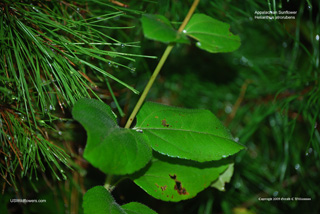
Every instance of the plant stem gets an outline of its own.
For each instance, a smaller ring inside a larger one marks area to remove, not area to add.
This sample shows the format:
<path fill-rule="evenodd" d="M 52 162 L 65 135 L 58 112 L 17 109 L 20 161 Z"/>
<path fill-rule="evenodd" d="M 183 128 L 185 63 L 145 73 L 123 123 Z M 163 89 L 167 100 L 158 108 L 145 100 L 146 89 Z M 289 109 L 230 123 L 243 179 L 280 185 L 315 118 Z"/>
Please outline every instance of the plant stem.
<path fill-rule="evenodd" d="M 161 69 L 163 65 L 171 51 L 174 46 L 173 44 L 169 44 L 166 49 L 161 58 L 157 66 L 149 80 L 141 96 L 138 101 L 125 126 L 125 128 L 130 128 L 130 126 L 134 119 L 136 115 L 143 103 L 152 85 Z"/>
<path fill-rule="evenodd" d="M 113 192 L 112 191 L 115 187 L 115 186 L 111 184 L 113 176 L 113 175 L 108 174 L 106 180 L 105 184 L 104 185 L 104 186 L 109 192 Z"/>
<path fill-rule="evenodd" d="M 189 21 L 195 10 L 197 6 L 200 1 L 201 0 L 194 0 L 194 1 L 188 12 L 188 13 L 185 18 L 183 22 L 180 27 L 179 26 L 178 32 L 182 32 L 185 27 Z"/>
<path fill-rule="evenodd" d="M 136 105 L 127 122 L 125 126 L 125 128 L 130 128 L 131 125 L 136 115 L 140 109 L 150 89 L 154 82 L 162 67 L 170 53 L 174 46 L 174 44 L 170 43 L 167 47 L 162 56 L 158 64 L 148 82 L 143 92 Z M 190 8 L 188 13 L 180 27 L 179 26 L 178 32 L 181 33 L 187 24 L 195 10 L 200 0 L 195 0 Z"/>

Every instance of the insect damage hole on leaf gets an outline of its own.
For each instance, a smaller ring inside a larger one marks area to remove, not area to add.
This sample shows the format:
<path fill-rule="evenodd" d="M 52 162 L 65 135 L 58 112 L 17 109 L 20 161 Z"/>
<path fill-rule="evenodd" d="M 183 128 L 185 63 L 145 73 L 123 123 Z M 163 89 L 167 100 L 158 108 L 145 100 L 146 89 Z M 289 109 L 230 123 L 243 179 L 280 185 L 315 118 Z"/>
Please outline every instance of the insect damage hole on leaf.
<path fill-rule="evenodd" d="M 189 194 L 186 189 L 187 188 L 182 187 L 181 181 L 179 181 L 178 182 L 177 177 L 174 173 L 174 175 L 170 175 L 169 173 L 170 178 L 174 180 L 175 182 L 174 190 L 177 190 L 178 194 L 181 195 L 189 195 Z"/>

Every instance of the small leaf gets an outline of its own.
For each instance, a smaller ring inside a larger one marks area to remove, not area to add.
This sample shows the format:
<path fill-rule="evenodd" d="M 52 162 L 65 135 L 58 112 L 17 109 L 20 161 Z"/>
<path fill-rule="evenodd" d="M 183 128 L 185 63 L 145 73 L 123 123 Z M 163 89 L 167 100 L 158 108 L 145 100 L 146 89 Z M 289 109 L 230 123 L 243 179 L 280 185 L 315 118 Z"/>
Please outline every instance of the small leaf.
<path fill-rule="evenodd" d="M 213 187 L 221 191 L 225 191 L 225 183 L 229 183 L 233 174 L 234 168 L 234 164 L 232 164 L 234 163 L 230 164 L 226 170 L 221 174 L 217 180 L 212 183 L 211 187 Z"/>
<path fill-rule="evenodd" d="M 207 110 L 200 110 L 186 109 L 167 106 L 155 103 L 147 102 L 142 107 L 137 116 L 137 123 L 135 128 L 142 130 L 144 134 L 148 137 L 148 141 L 152 148 L 159 153 L 174 157 L 189 159 L 201 162 L 223 159 L 238 152 L 245 147 L 233 141 L 231 134 L 211 112 Z"/>
<path fill-rule="evenodd" d="M 96 186 L 87 191 L 87 192 L 84 196 L 83 200 L 83 204 L 84 214 L 157 214 L 156 212 L 144 205 L 136 202 L 132 202 L 121 206 L 121 207 L 116 203 L 114 199 L 111 195 L 108 190 L 101 186 Z"/>
<path fill-rule="evenodd" d="M 96 186 L 87 191 L 83 199 L 83 204 L 84 214 L 114 214 L 126 214 L 126 212 L 116 203 L 111 195 L 104 187 L 100 186 Z"/>
<path fill-rule="evenodd" d="M 94 166 L 98 168 L 103 172 L 107 174 L 115 174 L 120 175 L 132 173 L 144 167 L 150 160 L 152 155 L 152 151 L 150 147 L 147 143 L 144 135 L 133 130 L 120 128 L 116 123 L 116 119 L 109 106 L 97 100 L 89 99 L 80 99 L 74 106 L 72 113 L 74 118 L 82 124 L 86 130 L 88 135 L 87 144 L 84 153 L 84 158 L 90 162 Z"/>
<path fill-rule="evenodd" d="M 144 14 L 141 19 L 143 30 L 145 37 L 146 37 L 153 40 L 160 41 L 165 43 L 174 42 L 185 43 L 189 43 L 189 41 L 187 37 L 183 34 L 182 33 L 178 33 L 172 26 L 169 21 L 166 17 L 160 15 Z"/>
<path fill-rule="evenodd" d="M 229 31 L 230 25 L 212 18 L 206 15 L 202 14 L 194 14 L 191 18 L 184 30 L 185 34 L 193 38 L 198 41 L 197 46 L 202 49 L 212 53 L 225 52 L 230 52 L 234 51 L 239 48 L 240 44 L 240 40 L 239 36 L 235 36 Z"/>
<path fill-rule="evenodd" d="M 135 202 L 131 202 L 127 204 L 121 206 L 126 212 L 128 214 L 157 214 L 157 213 L 148 207 L 140 203 Z"/>
<path fill-rule="evenodd" d="M 159 154 L 160 153 L 154 153 L 154 159 L 150 167 L 143 172 L 138 172 L 133 178 L 134 182 L 149 194 L 154 197 L 166 201 L 179 201 L 189 199 L 194 197 L 201 191 L 208 187 L 213 181 L 217 179 L 222 172 L 226 170 L 230 162 L 228 159 L 212 162 L 201 163 L 193 161 L 167 157 Z"/>

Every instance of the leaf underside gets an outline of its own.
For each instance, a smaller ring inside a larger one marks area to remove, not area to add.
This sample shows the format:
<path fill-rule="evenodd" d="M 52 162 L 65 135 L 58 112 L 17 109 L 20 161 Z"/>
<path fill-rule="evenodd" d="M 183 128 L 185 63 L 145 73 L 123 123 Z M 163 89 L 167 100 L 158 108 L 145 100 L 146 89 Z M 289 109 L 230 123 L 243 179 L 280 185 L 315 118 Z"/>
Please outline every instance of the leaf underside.
<path fill-rule="evenodd" d="M 211 187 L 213 187 L 221 191 L 225 191 L 225 184 L 230 182 L 231 178 L 233 174 L 234 168 L 234 164 L 232 163 L 233 164 L 229 164 L 228 168 L 220 175 L 218 179 L 211 184 Z"/>

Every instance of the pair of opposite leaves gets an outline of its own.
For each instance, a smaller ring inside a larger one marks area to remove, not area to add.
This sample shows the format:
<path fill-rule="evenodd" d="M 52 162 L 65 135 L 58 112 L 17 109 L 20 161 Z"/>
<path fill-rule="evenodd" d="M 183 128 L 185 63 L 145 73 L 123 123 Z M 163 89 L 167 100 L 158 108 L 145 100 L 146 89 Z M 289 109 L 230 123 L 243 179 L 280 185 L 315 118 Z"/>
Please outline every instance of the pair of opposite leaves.
<path fill-rule="evenodd" d="M 124 129 L 117 125 L 116 118 L 110 107 L 97 100 L 89 99 L 81 99 L 75 105 L 72 112 L 75 119 L 83 125 L 87 132 L 88 138 L 84 156 L 91 164 L 107 174 L 125 175 L 130 174 L 135 183 L 151 195 L 162 200 L 178 201 L 184 199 L 191 198 L 208 186 L 215 180 L 228 168 L 230 161 L 227 157 L 236 153 L 245 147 L 233 141 L 229 132 L 209 110 L 196 110 L 177 108 L 149 102 L 145 103 L 137 115 L 137 125 L 132 129 Z"/>
<path fill-rule="evenodd" d="M 239 36 L 233 34 L 229 31 L 230 25 L 228 24 L 212 18 L 204 14 L 199 13 L 193 15 L 184 29 L 183 32 L 179 32 L 173 28 L 170 22 L 166 17 L 159 15 L 148 14 L 144 14 L 141 19 L 143 30 L 144 36 L 150 39 L 166 43 L 172 42 L 190 44 L 189 36 L 197 41 L 197 47 L 211 53 L 231 52 L 234 51 L 240 47 L 240 40 Z"/>

